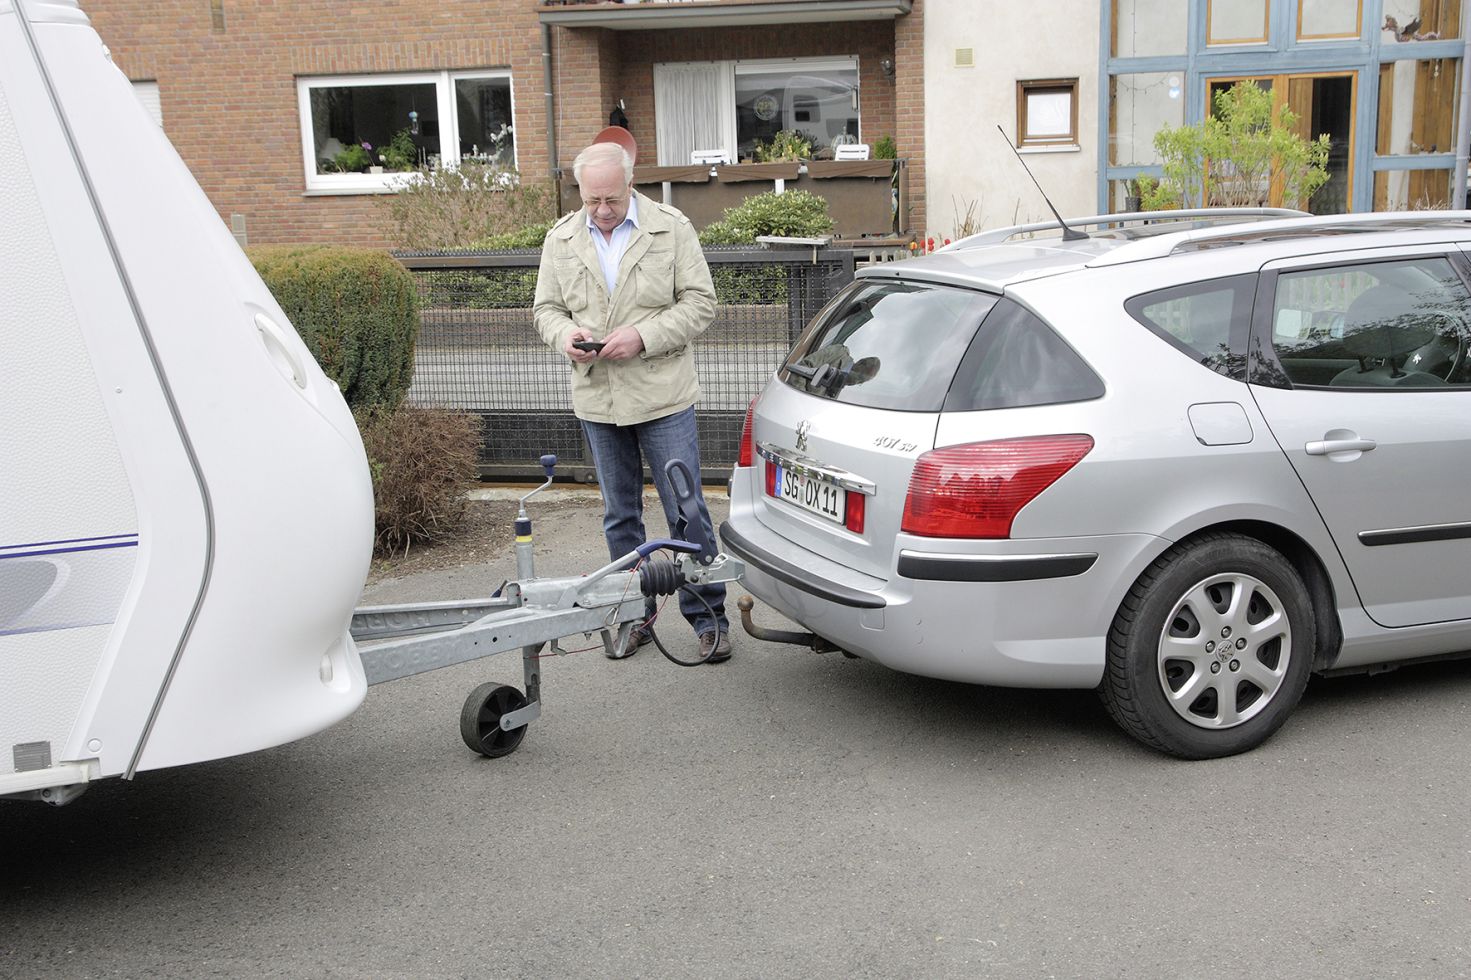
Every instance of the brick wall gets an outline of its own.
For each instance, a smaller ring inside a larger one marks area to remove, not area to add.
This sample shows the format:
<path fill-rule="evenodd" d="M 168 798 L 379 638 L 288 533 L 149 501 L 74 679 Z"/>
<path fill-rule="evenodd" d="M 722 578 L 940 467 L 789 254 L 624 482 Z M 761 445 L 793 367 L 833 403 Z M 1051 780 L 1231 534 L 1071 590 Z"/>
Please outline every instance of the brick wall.
<path fill-rule="evenodd" d="M 909 228 L 922 235 L 927 226 L 925 163 L 925 117 L 923 9 L 925 0 L 913 0 L 912 13 L 895 21 L 894 34 L 896 76 L 894 84 L 895 96 L 895 111 L 898 119 L 896 140 L 898 155 L 909 160 Z"/>
<path fill-rule="evenodd" d="M 510 69 L 514 91 L 518 163 L 527 178 L 542 179 L 550 174 L 538 0 L 407 0 L 366 4 L 357 0 L 317 0 L 310 4 L 241 0 L 224 3 L 224 31 L 213 29 L 209 0 L 90 0 L 86 9 L 121 69 L 133 80 L 157 80 L 166 132 L 223 218 L 244 214 L 251 243 L 325 242 L 384 245 L 378 195 L 308 195 L 305 190 L 296 83 L 298 76 L 489 68 Z M 923 84 L 921 0 L 914 0 L 914 14 L 892 21 L 770 26 L 729 29 L 621 31 L 555 28 L 552 32 L 557 154 L 563 167 L 606 124 L 611 108 L 622 97 L 644 163 L 656 160 L 652 68 L 654 62 L 837 55 L 859 56 L 864 137 L 894 133 L 901 156 L 910 158 L 911 228 L 923 226 Z M 877 67 L 881 57 L 895 58 L 898 77 L 890 81 Z"/>
<path fill-rule="evenodd" d="M 85 8 L 118 65 L 133 80 L 158 80 L 165 131 L 223 218 L 245 214 L 250 243 L 315 242 L 384 245 L 377 195 L 306 196 L 295 78 L 301 75 L 492 68 L 511 69 L 519 166 L 527 175 L 546 175 L 548 167 L 537 0 L 405 0 L 389 3 L 313 0 L 312 4 L 235 0 L 224 5 L 225 30 L 213 31 L 209 0 L 90 0 Z"/>

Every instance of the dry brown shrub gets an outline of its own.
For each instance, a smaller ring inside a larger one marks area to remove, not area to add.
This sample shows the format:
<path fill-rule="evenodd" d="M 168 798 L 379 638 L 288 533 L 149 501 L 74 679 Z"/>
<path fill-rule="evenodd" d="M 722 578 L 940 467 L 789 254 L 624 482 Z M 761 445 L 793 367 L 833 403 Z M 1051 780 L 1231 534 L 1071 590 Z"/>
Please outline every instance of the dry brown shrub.
<path fill-rule="evenodd" d="M 379 409 L 358 413 L 358 423 L 372 471 L 375 497 L 375 549 L 379 555 L 407 554 L 413 544 L 441 539 L 455 531 L 465 514 L 466 490 L 477 478 L 477 461 L 482 438 L 480 417 L 476 414 L 408 407 L 393 410 Z"/>

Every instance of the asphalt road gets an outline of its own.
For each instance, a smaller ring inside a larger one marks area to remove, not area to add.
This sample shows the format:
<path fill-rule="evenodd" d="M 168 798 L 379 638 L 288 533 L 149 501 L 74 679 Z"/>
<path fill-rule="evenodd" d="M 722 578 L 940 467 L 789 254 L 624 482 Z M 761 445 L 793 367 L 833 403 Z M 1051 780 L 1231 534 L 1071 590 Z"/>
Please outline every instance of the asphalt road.
<path fill-rule="evenodd" d="M 485 761 L 463 747 L 455 724 L 464 694 L 485 678 L 520 683 L 520 660 L 510 654 L 373 688 L 360 712 L 328 733 L 250 756 L 103 782 L 66 808 L 0 802 L 0 975 L 87 977 L 1312 977 L 1439 978 L 1471 975 L 1471 791 L 1466 754 L 1471 664 L 1418 667 L 1379 677 L 1315 681 L 1290 724 L 1260 751 L 1208 764 L 1175 762 L 1137 746 L 1114 728 L 1091 693 L 989 690 L 904 676 L 864 662 L 766 644 L 741 635 L 727 665 L 678 668 L 649 648 L 621 663 L 592 652 L 544 661 L 544 713 L 513 756 Z M 602 562 L 596 505 L 582 497 L 534 507 L 541 574 L 587 572 Z M 505 561 L 384 583 L 369 591 L 370 601 L 481 596 L 515 571 Z M 663 633 L 691 644 L 689 629 L 675 622 Z"/>

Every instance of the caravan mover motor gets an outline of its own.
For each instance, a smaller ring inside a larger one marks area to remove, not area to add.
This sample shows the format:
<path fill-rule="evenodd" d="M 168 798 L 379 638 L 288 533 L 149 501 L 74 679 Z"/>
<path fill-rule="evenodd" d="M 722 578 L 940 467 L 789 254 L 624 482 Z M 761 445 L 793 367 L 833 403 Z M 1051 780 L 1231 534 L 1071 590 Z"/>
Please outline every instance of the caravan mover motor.
<path fill-rule="evenodd" d="M 333 724 L 359 706 L 368 685 L 348 627 L 371 559 L 373 504 L 368 466 L 352 416 L 333 382 L 324 375 L 76 4 L 65 0 L 0 0 L 0 269 L 6 302 L 0 308 L 0 447 L 0 796 L 34 795 L 61 803 L 91 779 L 230 756 L 300 738 Z"/>

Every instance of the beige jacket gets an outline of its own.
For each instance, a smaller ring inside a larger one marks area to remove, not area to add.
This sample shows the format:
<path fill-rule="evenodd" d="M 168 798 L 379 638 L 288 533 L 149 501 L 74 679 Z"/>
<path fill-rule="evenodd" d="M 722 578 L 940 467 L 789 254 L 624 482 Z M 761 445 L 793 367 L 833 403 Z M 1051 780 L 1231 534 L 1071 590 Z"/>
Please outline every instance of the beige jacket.
<path fill-rule="evenodd" d="M 715 295 L 709 270 L 691 222 L 677 210 L 637 193 L 637 224 L 620 262 L 616 292 L 609 297 L 583 209 L 563 217 L 553 227 L 544 241 L 534 303 L 534 318 L 537 330 L 547 344 L 560 353 L 572 331 L 579 326 L 599 339 L 619 326 L 636 326 L 646 348 L 638 357 L 622 361 L 598 361 L 585 365 L 572 363 L 571 388 L 575 415 L 589 421 L 628 425 L 664 417 L 692 406 L 699 396 L 692 347 L 693 338 L 705 331 L 714 319 Z"/>

